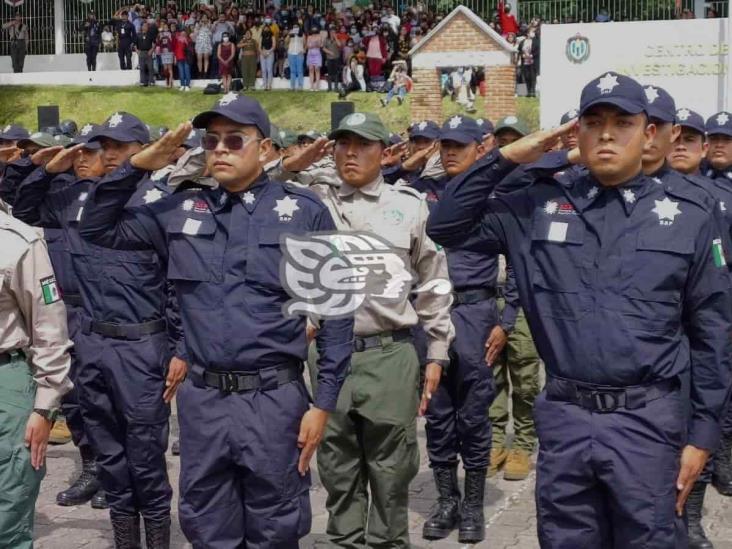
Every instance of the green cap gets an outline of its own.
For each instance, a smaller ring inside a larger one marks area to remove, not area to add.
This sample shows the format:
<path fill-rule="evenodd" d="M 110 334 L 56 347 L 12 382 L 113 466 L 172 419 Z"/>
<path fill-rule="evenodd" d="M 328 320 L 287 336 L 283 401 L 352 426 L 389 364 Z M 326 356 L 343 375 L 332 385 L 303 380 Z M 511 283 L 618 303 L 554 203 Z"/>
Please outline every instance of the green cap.
<path fill-rule="evenodd" d="M 522 136 L 522 137 L 527 135 L 530 133 L 528 129 L 525 124 L 516 117 L 511 115 L 503 118 L 499 120 L 495 127 L 493 134 L 496 135 L 501 131 L 506 129 L 510 129 L 516 132 Z"/>
<path fill-rule="evenodd" d="M 160 139 L 169 131 L 167 127 L 151 125 L 145 125 L 147 126 L 151 142 L 154 142 Z"/>
<path fill-rule="evenodd" d="M 294 132 L 288 129 L 284 128 L 280 128 L 278 132 L 278 137 L 282 144 L 282 148 L 287 148 L 297 144 L 298 141 L 297 136 Z"/>
<path fill-rule="evenodd" d="M 343 118 L 336 130 L 330 133 L 329 139 L 336 139 L 340 136 L 347 133 L 353 133 L 371 141 L 379 141 L 388 146 L 390 145 L 389 132 L 382 122 L 379 116 L 373 113 L 367 113 L 355 112 Z"/>
<path fill-rule="evenodd" d="M 53 137 L 54 141 L 54 145 L 59 145 L 64 147 L 68 147 L 72 142 L 72 138 L 71 138 L 64 134 L 58 134 Z"/>
<path fill-rule="evenodd" d="M 324 136 L 321 133 L 311 129 L 303 133 L 298 134 L 297 137 L 298 140 L 302 138 L 310 139 L 314 141 Z"/>
<path fill-rule="evenodd" d="M 48 133 L 42 132 L 37 132 L 32 134 L 27 138 L 19 141 L 17 145 L 21 148 L 27 145 L 32 143 L 40 146 L 44 148 L 60 145 L 62 144 L 54 140 L 54 136 Z"/>

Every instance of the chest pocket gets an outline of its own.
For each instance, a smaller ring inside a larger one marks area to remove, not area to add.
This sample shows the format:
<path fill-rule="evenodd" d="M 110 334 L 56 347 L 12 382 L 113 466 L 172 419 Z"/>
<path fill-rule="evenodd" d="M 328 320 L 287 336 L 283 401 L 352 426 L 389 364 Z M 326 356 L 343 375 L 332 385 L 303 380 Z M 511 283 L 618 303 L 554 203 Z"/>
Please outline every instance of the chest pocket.
<path fill-rule="evenodd" d="M 581 293 L 584 287 L 583 276 L 582 254 L 585 235 L 585 230 L 581 220 L 569 214 L 566 219 L 556 216 L 550 217 L 542 214 L 535 219 L 532 230 L 530 253 L 534 264 L 531 270 L 531 280 L 533 292 L 537 305 L 537 309 L 542 316 L 571 320 L 576 320 L 585 315 Z"/>
<path fill-rule="evenodd" d="M 210 282 L 223 282 L 223 251 L 217 248 L 214 238 L 216 233 L 216 223 L 212 215 L 208 215 L 201 219 L 183 216 L 171 220 L 167 228 L 169 247 L 168 278 L 172 280 Z"/>
<path fill-rule="evenodd" d="M 689 237 L 652 230 L 652 232 L 639 233 L 633 258 L 625 266 L 625 277 L 626 283 L 624 292 L 623 313 L 628 323 L 634 328 L 649 331 L 663 331 L 676 328 L 679 321 L 683 289 L 694 250 L 694 241 Z"/>
<path fill-rule="evenodd" d="M 261 227 L 255 230 L 250 230 L 247 253 L 246 276 L 247 281 L 264 287 L 275 289 L 282 289 L 282 284 L 280 280 L 280 267 L 282 259 L 282 252 L 280 244 L 280 237 L 285 231 L 278 227 Z"/>
<path fill-rule="evenodd" d="M 130 285 L 138 287 L 146 287 L 150 280 L 159 276 L 159 262 L 156 254 L 151 250 L 118 251 L 114 250 L 104 253 L 105 259 L 105 270 L 108 274 L 110 279 L 118 283 L 125 285 Z"/>

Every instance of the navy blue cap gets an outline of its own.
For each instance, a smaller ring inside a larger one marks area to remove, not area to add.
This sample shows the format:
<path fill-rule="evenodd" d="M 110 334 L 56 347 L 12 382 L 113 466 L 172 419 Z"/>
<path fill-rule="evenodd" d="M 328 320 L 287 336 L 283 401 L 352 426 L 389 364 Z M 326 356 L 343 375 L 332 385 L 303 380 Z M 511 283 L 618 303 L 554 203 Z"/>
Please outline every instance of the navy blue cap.
<path fill-rule="evenodd" d="M 646 96 L 643 88 L 638 82 L 631 78 L 614 72 L 608 72 L 593 80 L 584 87 L 581 94 L 579 116 L 584 115 L 587 110 L 596 105 L 612 105 L 629 114 L 635 114 L 647 112 Z"/>
<path fill-rule="evenodd" d="M 702 116 L 696 112 L 686 108 L 681 108 L 676 111 L 675 116 L 675 121 L 683 128 L 690 128 L 702 134 L 706 132 L 705 126 L 705 122 Z"/>
<path fill-rule="evenodd" d="M 389 137 L 389 141 L 391 145 L 396 145 L 403 142 L 402 138 L 399 134 L 395 133 L 390 133 Z"/>
<path fill-rule="evenodd" d="M 150 140 L 150 135 L 146 126 L 138 117 L 126 112 L 115 112 L 100 126 L 96 130 L 90 141 L 96 141 L 102 138 L 106 138 L 121 142 L 137 142 L 143 144 L 147 144 Z"/>
<path fill-rule="evenodd" d="M 722 111 L 711 116 L 706 122 L 706 132 L 708 136 L 715 135 L 723 135 L 732 136 L 732 113 Z"/>
<path fill-rule="evenodd" d="M 481 143 L 483 138 L 484 134 L 483 128 L 477 124 L 475 119 L 468 117 L 459 115 L 455 115 L 445 122 L 440 131 L 439 141 L 449 140 L 464 144 L 468 144 L 472 142 Z"/>
<path fill-rule="evenodd" d="M 438 139 L 440 134 L 440 128 L 436 123 L 430 120 L 424 120 L 410 125 L 408 132 L 410 138 L 417 138 L 419 137 L 432 140 Z"/>
<path fill-rule="evenodd" d="M 204 131 L 200 129 L 192 128 L 191 131 L 183 144 L 184 147 L 191 149 L 197 148 L 202 145 L 202 139 Z"/>
<path fill-rule="evenodd" d="M 560 120 L 560 125 L 566 124 L 568 122 L 578 117 L 579 113 L 577 109 L 570 109 L 570 110 L 563 114 Z"/>
<path fill-rule="evenodd" d="M 222 116 L 238 124 L 255 126 L 265 138 L 269 138 L 271 128 L 268 116 L 262 107 L 259 102 L 249 97 L 232 92 L 229 92 L 216 102 L 212 108 L 208 111 L 202 112 L 195 117 L 192 122 L 195 128 L 205 129 L 211 120 L 217 116 Z"/>
<path fill-rule="evenodd" d="M 15 141 L 26 139 L 31 135 L 26 129 L 19 125 L 13 124 L 7 124 L 0 132 L 0 139 Z"/>
<path fill-rule="evenodd" d="M 479 118 L 474 120 L 481 130 L 484 136 L 489 134 L 493 134 L 495 130 L 494 124 L 490 120 L 486 118 Z"/>
<path fill-rule="evenodd" d="M 81 128 L 68 146 L 73 146 L 83 144 L 85 148 L 92 150 L 97 150 L 101 148 L 101 144 L 97 141 L 90 141 L 100 127 L 97 125 L 88 123 Z"/>
<path fill-rule="evenodd" d="M 649 85 L 644 88 L 644 92 L 646 97 L 647 107 L 647 112 L 650 118 L 659 120 L 668 123 L 672 123 L 675 121 L 676 107 L 673 97 L 665 90 L 659 87 Z"/>

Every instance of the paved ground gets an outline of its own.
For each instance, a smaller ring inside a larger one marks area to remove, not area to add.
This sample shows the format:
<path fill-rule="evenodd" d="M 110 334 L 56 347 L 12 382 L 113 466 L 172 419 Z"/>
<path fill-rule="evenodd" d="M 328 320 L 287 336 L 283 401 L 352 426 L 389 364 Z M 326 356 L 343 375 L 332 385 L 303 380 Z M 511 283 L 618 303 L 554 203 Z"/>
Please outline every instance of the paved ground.
<path fill-rule="evenodd" d="M 111 548 L 111 529 L 106 511 L 95 511 L 89 506 L 66 508 L 55 505 L 55 494 L 65 487 L 76 471 L 76 457 L 74 447 L 70 444 L 49 449 L 48 474 L 43 484 L 37 507 L 36 522 L 36 549 L 104 549 Z M 486 541 L 477 546 L 495 549 L 512 548 L 529 549 L 538 548 L 535 532 L 536 522 L 534 511 L 533 475 L 525 482 L 508 482 L 501 479 L 489 480 L 486 490 Z M 411 486 L 410 513 L 410 526 L 413 548 L 459 548 L 456 535 L 445 541 L 428 543 L 421 539 L 421 528 L 435 497 L 434 489 L 424 450 L 424 428 L 419 426 L 422 464 L 418 475 Z M 705 526 L 717 549 L 732 549 L 732 498 L 722 498 L 713 489 L 707 499 Z M 312 534 L 300 545 L 305 548 L 325 547 L 323 540 L 327 516 L 324 508 L 325 492 L 315 474 L 311 495 L 314 513 Z M 174 530 L 172 548 L 189 548 L 177 524 L 176 501 L 174 501 Z M 169 469 L 175 487 L 179 473 L 178 458 L 169 455 L 168 461 Z"/>

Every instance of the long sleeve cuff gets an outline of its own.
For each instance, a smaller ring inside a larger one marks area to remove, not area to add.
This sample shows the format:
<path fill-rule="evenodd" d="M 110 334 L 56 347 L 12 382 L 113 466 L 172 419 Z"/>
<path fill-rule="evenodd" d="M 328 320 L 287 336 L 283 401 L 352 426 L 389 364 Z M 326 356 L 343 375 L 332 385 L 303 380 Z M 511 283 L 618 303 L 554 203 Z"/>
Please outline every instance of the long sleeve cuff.
<path fill-rule="evenodd" d="M 34 408 L 45 410 L 51 410 L 60 408 L 61 397 L 73 388 L 73 385 L 67 377 L 67 381 L 62 388 L 58 389 L 41 386 L 37 386 L 35 400 Z"/>
<path fill-rule="evenodd" d="M 688 444 L 692 445 L 697 448 L 704 449 L 714 453 L 719 443 L 721 429 L 718 423 L 708 419 L 698 418 L 693 418 L 690 425 L 688 437 Z"/>
<path fill-rule="evenodd" d="M 432 341 L 428 344 L 427 355 L 427 362 L 440 361 L 449 361 L 448 351 L 449 349 L 449 343 L 444 341 Z"/>
<path fill-rule="evenodd" d="M 510 333 L 514 330 L 516 321 L 518 314 L 518 309 L 513 305 L 507 302 L 501 314 L 500 324 L 506 333 Z"/>

